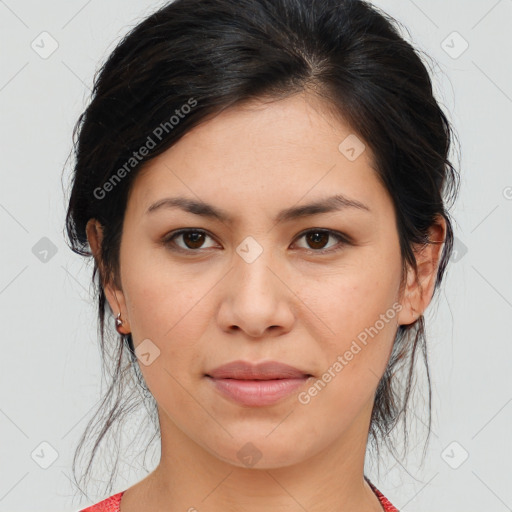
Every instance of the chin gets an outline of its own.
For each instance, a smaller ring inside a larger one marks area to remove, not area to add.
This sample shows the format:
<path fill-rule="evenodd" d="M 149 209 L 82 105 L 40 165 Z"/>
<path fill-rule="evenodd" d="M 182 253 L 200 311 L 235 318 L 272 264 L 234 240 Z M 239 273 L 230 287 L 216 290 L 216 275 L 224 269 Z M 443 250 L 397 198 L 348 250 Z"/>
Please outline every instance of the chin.
<path fill-rule="evenodd" d="M 235 438 L 227 440 L 222 446 L 216 446 L 210 451 L 219 459 L 227 463 L 240 468 L 251 469 L 272 469 L 285 467 L 300 463 L 311 456 L 310 450 L 298 441 L 288 436 L 286 442 L 276 436 L 276 438 L 271 439 L 272 434 L 266 438 L 266 434 L 256 436 L 243 436 L 243 438 Z M 300 450 L 297 448 L 300 444 Z"/>

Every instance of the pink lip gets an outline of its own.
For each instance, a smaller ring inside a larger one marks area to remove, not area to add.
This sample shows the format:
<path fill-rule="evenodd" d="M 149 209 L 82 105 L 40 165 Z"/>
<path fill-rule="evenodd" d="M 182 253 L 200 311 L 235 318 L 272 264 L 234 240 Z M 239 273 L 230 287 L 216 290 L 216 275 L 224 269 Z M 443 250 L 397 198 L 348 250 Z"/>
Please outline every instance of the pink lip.
<path fill-rule="evenodd" d="M 243 405 L 250 406 L 265 406 L 276 402 L 299 388 L 312 376 L 308 373 L 288 365 L 274 361 L 253 364 L 243 361 L 234 361 L 217 368 L 206 375 L 223 395 Z"/>
<path fill-rule="evenodd" d="M 223 378 L 246 380 L 265 380 L 293 378 L 301 378 L 309 375 L 308 373 L 286 364 L 275 361 L 268 361 L 255 364 L 241 360 L 237 360 L 221 366 L 207 373 L 208 376 L 218 379 Z"/>

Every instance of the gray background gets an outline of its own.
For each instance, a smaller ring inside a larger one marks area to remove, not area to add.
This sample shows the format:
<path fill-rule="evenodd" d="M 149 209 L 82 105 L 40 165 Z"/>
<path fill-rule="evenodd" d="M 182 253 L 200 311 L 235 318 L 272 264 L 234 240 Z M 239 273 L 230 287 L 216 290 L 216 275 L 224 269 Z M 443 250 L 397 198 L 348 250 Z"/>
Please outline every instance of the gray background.
<path fill-rule="evenodd" d="M 88 98 L 94 72 L 126 31 L 164 2 L 133 0 L 53 0 L 48 2 L 0 0 L 1 49 L 0 92 L 2 154 L 0 200 L 0 305 L 2 340 L 0 414 L 0 511 L 74 510 L 106 497 L 92 494 L 79 503 L 69 479 L 72 453 L 99 397 L 101 374 L 94 305 L 89 290 L 91 267 L 67 248 L 63 238 L 65 201 L 60 179 L 71 145 L 71 131 Z M 413 43 L 437 60 L 434 77 L 437 96 L 456 128 L 461 144 L 461 194 L 454 210 L 457 251 L 448 268 L 447 283 L 427 313 L 434 411 L 432 440 L 422 467 L 419 458 L 423 443 L 421 394 L 411 423 L 411 447 L 418 446 L 404 462 L 385 455 L 379 475 L 369 460 L 367 474 L 397 508 L 406 512 L 512 511 L 512 437 L 512 389 L 511 376 L 512 346 L 509 325 L 512 315 L 512 177 L 510 158 L 512 99 L 511 45 L 512 0 L 460 0 L 442 1 L 382 0 L 374 3 L 408 26 Z M 138 459 L 125 456 L 115 490 L 122 491 L 146 475 Z"/>

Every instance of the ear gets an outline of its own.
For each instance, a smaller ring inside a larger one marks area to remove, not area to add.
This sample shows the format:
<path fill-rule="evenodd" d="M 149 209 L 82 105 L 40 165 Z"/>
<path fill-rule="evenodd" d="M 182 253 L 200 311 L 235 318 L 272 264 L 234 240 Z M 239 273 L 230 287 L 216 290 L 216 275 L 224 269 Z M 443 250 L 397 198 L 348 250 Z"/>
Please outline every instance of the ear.
<path fill-rule="evenodd" d="M 417 276 L 412 268 L 408 267 L 407 274 L 407 282 L 400 303 L 402 306 L 398 316 L 398 325 L 405 325 L 412 324 L 421 316 L 428 306 L 432 298 L 436 281 L 439 264 L 446 235 L 446 221 L 442 216 L 438 216 L 435 222 L 429 229 L 429 238 L 430 242 L 426 245 L 417 245 L 414 250 L 417 263 Z"/>
<path fill-rule="evenodd" d="M 101 247 L 103 236 L 103 231 L 102 226 L 97 219 L 90 219 L 86 226 L 86 233 L 90 247 L 99 270 L 101 282 L 105 293 L 106 298 L 114 314 L 121 313 L 121 319 L 123 323 L 119 328 L 119 332 L 125 334 L 130 334 L 130 329 L 128 315 L 125 298 L 122 289 L 117 287 L 112 276 L 107 276 L 104 267 L 101 255 Z"/>

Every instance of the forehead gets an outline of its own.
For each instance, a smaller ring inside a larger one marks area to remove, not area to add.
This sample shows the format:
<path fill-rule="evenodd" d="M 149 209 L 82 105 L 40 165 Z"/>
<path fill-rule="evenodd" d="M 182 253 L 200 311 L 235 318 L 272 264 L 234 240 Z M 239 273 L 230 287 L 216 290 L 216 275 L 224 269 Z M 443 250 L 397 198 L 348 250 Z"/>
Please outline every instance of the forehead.
<path fill-rule="evenodd" d="M 375 204 L 386 193 L 377 177 L 370 148 L 354 134 L 350 126 L 332 114 L 328 107 L 317 98 L 302 93 L 282 100 L 264 101 L 258 100 L 235 106 L 211 117 L 192 129 L 170 148 L 146 164 L 138 173 L 130 191 L 129 204 L 141 210 L 146 210 L 150 203 L 162 198 L 170 192 L 222 206 L 239 204 L 242 209 L 265 208 L 272 210 L 296 203 L 312 201 L 338 192 L 359 202 Z M 347 148 L 356 150 L 357 154 L 347 152 Z"/>

